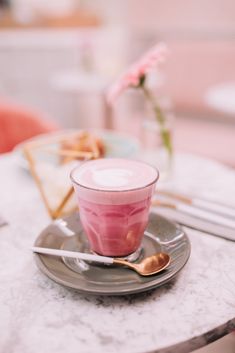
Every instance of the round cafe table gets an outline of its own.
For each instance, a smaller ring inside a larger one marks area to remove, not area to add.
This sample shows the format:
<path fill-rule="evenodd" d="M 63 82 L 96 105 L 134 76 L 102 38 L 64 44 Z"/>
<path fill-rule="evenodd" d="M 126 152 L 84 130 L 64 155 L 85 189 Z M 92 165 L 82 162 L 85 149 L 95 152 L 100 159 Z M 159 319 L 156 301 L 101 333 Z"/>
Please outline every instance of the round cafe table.
<path fill-rule="evenodd" d="M 121 297 L 84 295 L 56 284 L 39 271 L 35 264 L 30 248 L 38 235 L 50 222 L 36 186 L 28 172 L 20 168 L 17 155 L 9 154 L 0 158 L 0 214 L 8 221 L 8 225 L 0 227 L 0 351 L 15 353 L 91 353 L 106 353 L 125 352 L 132 353 L 155 352 L 162 353 L 177 352 L 182 353 L 191 351 L 215 340 L 235 329 L 235 242 L 230 241 L 194 230 L 185 228 L 191 243 L 192 251 L 189 261 L 176 278 L 159 288 L 143 293 Z M 203 197 L 208 197 L 233 205 L 235 192 L 235 171 L 212 161 L 189 155 L 177 155 L 170 185 L 187 192 L 191 191 Z"/>

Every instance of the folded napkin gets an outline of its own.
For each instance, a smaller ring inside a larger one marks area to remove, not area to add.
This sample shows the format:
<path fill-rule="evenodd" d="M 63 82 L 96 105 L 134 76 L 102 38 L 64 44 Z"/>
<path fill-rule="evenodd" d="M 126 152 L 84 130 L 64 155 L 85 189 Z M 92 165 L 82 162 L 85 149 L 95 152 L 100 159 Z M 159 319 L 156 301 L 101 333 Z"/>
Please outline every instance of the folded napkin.
<path fill-rule="evenodd" d="M 235 241 L 235 229 L 208 221 L 197 217 L 192 216 L 186 213 L 184 213 L 178 210 L 162 207 L 158 206 L 153 208 L 153 212 L 154 211 L 158 214 L 171 219 L 176 222 L 180 224 L 209 234 L 223 238 L 228 240 Z"/>

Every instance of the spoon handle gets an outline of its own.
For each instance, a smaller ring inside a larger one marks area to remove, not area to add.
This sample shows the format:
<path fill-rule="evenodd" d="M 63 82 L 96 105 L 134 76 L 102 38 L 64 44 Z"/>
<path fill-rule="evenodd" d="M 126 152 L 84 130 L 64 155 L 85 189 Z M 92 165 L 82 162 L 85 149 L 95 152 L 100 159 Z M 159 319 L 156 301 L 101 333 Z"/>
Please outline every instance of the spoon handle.
<path fill-rule="evenodd" d="M 57 249 L 48 248 L 40 247 L 31 247 L 32 251 L 36 253 L 45 254 L 56 256 L 66 257 L 73 258 L 90 261 L 102 263 L 113 264 L 113 258 L 102 256 L 84 253 L 79 252 L 69 251 Z"/>

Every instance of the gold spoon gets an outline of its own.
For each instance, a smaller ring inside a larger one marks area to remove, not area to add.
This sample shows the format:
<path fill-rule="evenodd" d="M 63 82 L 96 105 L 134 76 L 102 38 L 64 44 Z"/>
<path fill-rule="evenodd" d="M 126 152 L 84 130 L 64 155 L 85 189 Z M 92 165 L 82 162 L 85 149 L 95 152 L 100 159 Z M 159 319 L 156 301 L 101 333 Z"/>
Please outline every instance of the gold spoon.
<path fill-rule="evenodd" d="M 118 265 L 122 265 L 127 267 L 135 271 L 139 274 L 143 276 L 149 276 L 160 272 L 166 268 L 169 265 L 170 261 L 170 256 L 166 253 L 161 252 L 159 253 L 155 253 L 154 255 L 144 258 L 141 262 L 137 263 L 131 263 L 125 260 L 121 259 L 113 259 L 113 263 Z"/>
<path fill-rule="evenodd" d="M 160 272 L 168 266 L 170 262 L 170 256 L 166 253 L 160 252 L 150 256 L 144 259 L 139 263 L 131 263 L 127 261 L 120 258 L 114 258 L 84 253 L 55 249 L 39 247 L 33 247 L 32 251 L 37 253 L 50 255 L 64 257 L 74 258 L 82 260 L 110 264 L 114 264 L 124 266 L 129 268 L 135 271 L 139 274 L 143 276 L 149 276 Z"/>

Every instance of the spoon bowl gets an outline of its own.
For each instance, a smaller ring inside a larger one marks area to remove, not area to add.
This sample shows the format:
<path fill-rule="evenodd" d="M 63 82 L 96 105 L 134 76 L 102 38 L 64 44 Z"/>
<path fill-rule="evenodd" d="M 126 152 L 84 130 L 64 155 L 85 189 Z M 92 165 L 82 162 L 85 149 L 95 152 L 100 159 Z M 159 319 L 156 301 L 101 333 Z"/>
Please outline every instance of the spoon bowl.
<path fill-rule="evenodd" d="M 166 253 L 160 252 L 148 257 L 144 259 L 139 263 L 131 263 L 125 260 L 119 259 L 114 259 L 113 262 L 114 264 L 121 265 L 125 266 L 135 271 L 139 274 L 143 276 L 148 276 L 153 275 L 162 271 L 167 268 L 170 263 L 170 256 Z"/>

